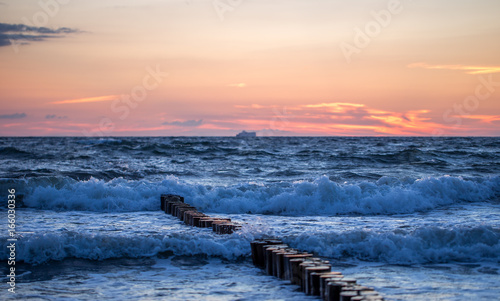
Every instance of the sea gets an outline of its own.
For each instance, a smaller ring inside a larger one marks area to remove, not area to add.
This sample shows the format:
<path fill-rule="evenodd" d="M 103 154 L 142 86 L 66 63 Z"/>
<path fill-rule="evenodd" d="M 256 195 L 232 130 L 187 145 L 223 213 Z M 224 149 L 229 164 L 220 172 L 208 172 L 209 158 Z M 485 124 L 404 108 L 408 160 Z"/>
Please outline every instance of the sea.
<path fill-rule="evenodd" d="M 95 138 L 69 137 L 1 137 L 0 142 L 0 186 L 2 198 L 0 213 L 0 252 L 2 275 L 9 274 L 10 239 L 15 239 L 15 293 L 10 292 L 9 277 L 2 277 L 0 300 L 318 300 L 300 292 L 296 286 L 270 276 L 252 265 L 250 242 L 256 238 L 277 237 L 295 249 L 311 252 L 331 262 L 332 269 L 374 288 L 388 300 L 500 300 L 500 137 L 265 137 L 247 138 L 225 137 L 115 137 Z M 241 230 L 229 235 L 218 235 L 207 229 L 190 227 L 160 210 L 160 194 L 179 194 L 189 203 L 210 216 L 227 217 L 243 225 Z M 14 237 L 9 237 L 8 200 L 13 193 L 16 200 Z"/>

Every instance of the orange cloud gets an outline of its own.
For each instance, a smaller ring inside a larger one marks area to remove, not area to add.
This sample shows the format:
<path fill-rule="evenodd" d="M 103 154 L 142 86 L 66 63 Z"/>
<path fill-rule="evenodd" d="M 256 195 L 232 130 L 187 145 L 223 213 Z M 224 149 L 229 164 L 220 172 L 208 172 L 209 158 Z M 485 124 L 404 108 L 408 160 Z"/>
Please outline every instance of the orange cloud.
<path fill-rule="evenodd" d="M 3 127 L 7 127 L 5 128 L 12 127 L 23 126 L 26 124 L 20 123 L 11 123 L 9 124 L 5 124 L 1 126 Z"/>
<path fill-rule="evenodd" d="M 335 108 L 348 107 L 362 107 L 366 106 L 362 104 L 348 103 L 342 103 L 336 102 L 334 103 L 324 103 L 318 104 L 304 105 L 304 107 L 311 108 L 322 108 L 326 107 L 330 108 L 331 107 Z"/>
<path fill-rule="evenodd" d="M 231 120 L 235 123 L 249 126 L 254 130 L 260 128 L 267 131 L 286 131 L 298 134 L 329 135 L 402 135 L 426 135 L 431 134 L 437 129 L 446 129 L 446 126 L 431 121 L 431 118 L 425 116 L 430 110 L 420 110 L 404 112 L 394 112 L 370 108 L 363 104 L 355 103 L 334 102 L 330 103 L 323 103 L 289 106 L 283 107 L 283 113 L 275 106 L 267 106 L 268 112 L 261 111 L 267 107 L 258 105 L 246 106 L 246 113 L 253 118 Z"/>
<path fill-rule="evenodd" d="M 500 121 L 500 115 L 470 115 L 466 116 L 461 116 L 462 118 L 469 119 L 473 119 L 478 120 L 481 122 L 487 123 L 491 123 L 496 121 Z"/>
<path fill-rule="evenodd" d="M 500 72 L 500 66 L 474 66 L 452 65 L 432 65 L 424 63 L 414 63 L 407 66 L 410 68 L 419 68 L 432 69 L 455 70 L 461 70 L 466 71 L 467 74 L 473 74 L 471 75 L 479 74 L 483 74 L 496 73 Z"/>
<path fill-rule="evenodd" d="M 204 124 L 199 127 L 201 129 L 218 130 L 230 130 L 233 128 L 229 127 L 219 126 L 214 124 L 210 124 L 206 123 L 208 124 Z"/>
<path fill-rule="evenodd" d="M 244 109 L 251 108 L 255 109 L 270 108 L 275 106 L 268 106 L 256 104 L 252 104 L 250 105 L 237 105 L 233 106 L 236 108 L 240 108 Z"/>
<path fill-rule="evenodd" d="M 74 99 L 66 100 L 51 102 L 51 104 L 68 104 L 81 103 L 98 102 L 107 101 L 116 99 L 120 96 L 118 95 L 107 95 L 105 96 L 91 97 Z"/>

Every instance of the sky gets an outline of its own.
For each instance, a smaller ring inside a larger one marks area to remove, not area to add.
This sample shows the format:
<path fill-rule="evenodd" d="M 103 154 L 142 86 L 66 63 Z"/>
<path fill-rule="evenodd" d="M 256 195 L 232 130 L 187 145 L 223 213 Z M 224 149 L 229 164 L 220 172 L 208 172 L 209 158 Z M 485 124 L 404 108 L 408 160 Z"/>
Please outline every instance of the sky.
<path fill-rule="evenodd" d="M 0 0 L 0 136 L 232 136 L 243 130 L 254 131 L 261 136 L 500 136 L 500 0 L 441 0 L 155 0 L 128 1 L 106 0 Z"/>

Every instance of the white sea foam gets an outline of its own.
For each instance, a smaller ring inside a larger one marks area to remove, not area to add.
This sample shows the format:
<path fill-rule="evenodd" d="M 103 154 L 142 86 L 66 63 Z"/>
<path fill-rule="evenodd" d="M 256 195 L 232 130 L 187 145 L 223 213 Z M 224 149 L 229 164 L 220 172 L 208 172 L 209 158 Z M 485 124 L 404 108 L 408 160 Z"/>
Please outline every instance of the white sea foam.
<path fill-rule="evenodd" d="M 249 256 L 250 248 L 249 239 L 237 234 L 229 236 L 216 236 L 205 233 L 194 235 L 190 233 L 174 233 L 165 235 L 159 234 L 151 236 L 129 235 L 95 234 L 81 233 L 69 231 L 29 235 L 17 241 L 16 261 L 22 261 L 33 264 L 38 264 L 53 260 L 61 260 L 67 258 L 75 258 L 95 260 L 103 260 L 113 258 L 137 258 L 154 256 L 162 252 L 170 251 L 177 255 L 194 255 L 201 254 L 222 257 L 228 259 L 234 259 L 240 256 Z M 3 248 L 0 252 L 2 258 L 8 258 L 7 236 L 0 239 Z"/>
<path fill-rule="evenodd" d="M 457 227 L 448 229 L 430 226 L 410 231 L 400 229 L 383 233 L 366 230 L 357 230 L 346 232 L 306 233 L 300 235 L 287 237 L 286 242 L 300 249 L 305 249 L 318 255 L 336 258 L 356 258 L 369 261 L 379 261 L 394 264 L 436 263 L 459 262 L 490 261 L 496 262 L 499 258 L 500 250 L 500 229 L 488 226 L 468 227 Z"/>
<path fill-rule="evenodd" d="M 447 176 L 400 180 L 395 178 L 384 177 L 376 182 L 336 183 L 324 176 L 312 181 L 284 182 L 269 184 L 242 183 L 229 186 L 207 186 L 183 182 L 173 176 L 157 182 L 143 180 L 133 181 L 119 178 L 109 181 L 93 179 L 86 181 L 78 181 L 66 178 L 55 180 L 26 180 L 23 191 L 26 191 L 25 204 L 29 207 L 43 209 L 97 211 L 95 212 L 117 212 L 159 210 L 159 194 L 170 193 L 183 195 L 187 202 L 206 212 L 229 213 L 251 213 L 289 215 L 382 214 L 410 213 L 429 210 L 444 206 L 465 202 L 483 202 L 497 199 L 500 194 L 500 177 L 480 178 L 476 180 L 467 180 L 460 177 Z"/>
<path fill-rule="evenodd" d="M 489 226 L 444 228 L 429 226 L 410 231 L 401 230 L 378 232 L 366 230 L 357 230 L 333 232 L 307 232 L 282 237 L 284 241 L 294 248 L 314 253 L 321 256 L 339 259 L 354 258 L 363 260 L 396 264 L 467 262 L 497 262 L 500 254 L 500 229 Z M 90 234 L 89 232 L 57 231 L 27 235 L 18 241 L 17 260 L 35 264 L 68 258 L 77 258 L 95 260 L 101 260 L 113 258 L 137 258 L 154 256 L 169 250 L 176 255 L 195 255 L 200 254 L 231 259 L 250 255 L 250 242 L 255 236 L 249 231 L 241 231 L 231 235 L 216 235 L 209 231 L 200 231 L 194 235 L 192 232 L 182 230 L 178 232 L 160 233 L 151 235 L 129 234 L 125 235 L 108 233 L 98 234 Z M 2 248 L 0 255 L 7 259 L 7 236 L 0 239 Z"/>

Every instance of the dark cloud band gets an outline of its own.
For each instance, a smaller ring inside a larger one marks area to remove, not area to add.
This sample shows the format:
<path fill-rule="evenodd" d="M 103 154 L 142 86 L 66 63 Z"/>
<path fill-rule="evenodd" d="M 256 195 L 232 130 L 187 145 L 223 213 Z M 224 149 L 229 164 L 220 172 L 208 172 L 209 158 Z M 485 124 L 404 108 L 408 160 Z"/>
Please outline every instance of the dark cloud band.
<path fill-rule="evenodd" d="M 14 24 L 0 23 L 0 46 L 6 46 L 10 45 L 13 41 L 19 44 L 26 44 L 30 42 L 37 41 L 42 41 L 51 38 L 61 37 L 67 34 L 76 33 L 80 32 L 79 30 L 63 27 L 55 29 L 44 27 L 39 27 L 29 26 L 22 24 Z"/>
<path fill-rule="evenodd" d="M 16 113 L 12 114 L 8 114 L 0 115 L 0 119 L 21 119 L 27 117 L 27 114 L 25 113 Z"/>

